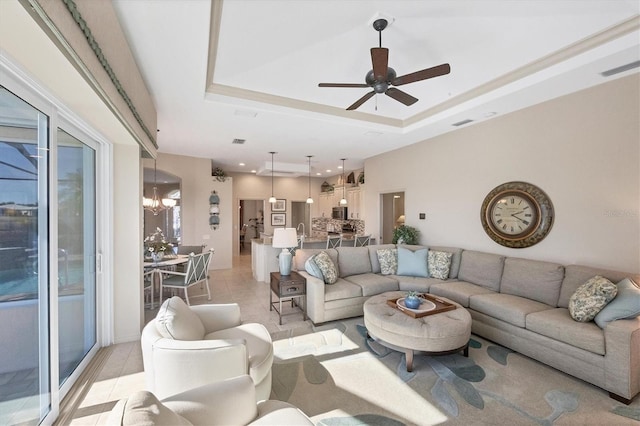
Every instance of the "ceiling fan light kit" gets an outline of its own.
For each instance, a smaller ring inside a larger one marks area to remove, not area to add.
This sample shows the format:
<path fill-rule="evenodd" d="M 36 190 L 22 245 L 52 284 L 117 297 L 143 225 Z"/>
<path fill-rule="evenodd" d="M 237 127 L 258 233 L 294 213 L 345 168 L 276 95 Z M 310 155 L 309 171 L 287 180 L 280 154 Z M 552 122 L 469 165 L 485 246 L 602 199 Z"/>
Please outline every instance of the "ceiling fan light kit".
<path fill-rule="evenodd" d="M 351 83 L 319 83 L 318 87 L 351 88 L 371 88 L 373 90 L 363 96 L 347 108 L 347 110 L 355 110 L 376 94 L 384 94 L 407 106 L 413 105 L 418 99 L 401 90 L 390 86 L 399 86 L 440 76 L 445 75 L 450 73 L 450 64 L 443 64 L 397 77 L 396 71 L 392 68 L 388 66 L 389 48 L 382 48 L 382 31 L 388 26 L 388 21 L 383 18 L 374 20 L 372 27 L 378 32 L 379 38 L 379 46 L 371 49 L 372 69 L 365 75 L 365 84 Z"/>

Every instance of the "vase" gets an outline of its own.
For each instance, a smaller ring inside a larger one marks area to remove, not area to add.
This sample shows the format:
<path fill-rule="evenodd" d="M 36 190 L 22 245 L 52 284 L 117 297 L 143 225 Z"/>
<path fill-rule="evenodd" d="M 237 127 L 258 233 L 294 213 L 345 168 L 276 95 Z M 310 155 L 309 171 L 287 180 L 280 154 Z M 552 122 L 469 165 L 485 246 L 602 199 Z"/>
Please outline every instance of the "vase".
<path fill-rule="evenodd" d="M 161 261 L 162 260 L 164 256 L 164 252 L 152 252 L 151 255 L 153 262 L 153 263 L 157 263 Z"/>
<path fill-rule="evenodd" d="M 406 307 L 412 309 L 418 309 L 421 303 L 420 298 L 418 297 L 406 297 L 404 301 Z"/>

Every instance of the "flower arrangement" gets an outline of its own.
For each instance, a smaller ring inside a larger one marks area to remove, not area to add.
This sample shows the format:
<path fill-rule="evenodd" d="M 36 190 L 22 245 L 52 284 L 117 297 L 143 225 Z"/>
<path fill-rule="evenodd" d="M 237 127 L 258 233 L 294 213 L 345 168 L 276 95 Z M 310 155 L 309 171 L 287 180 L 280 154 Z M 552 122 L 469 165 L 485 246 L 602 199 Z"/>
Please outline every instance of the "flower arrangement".
<path fill-rule="evenodd" d="M 145 252 L 148 252 L 149 254 L 158 253 L 162 253 L 171 250 L 173 246 L 171 243 L 167 242 L 160 228 L 156 228 L 156 231 L 152 235 L 145 237 L 144 242 Z"/>

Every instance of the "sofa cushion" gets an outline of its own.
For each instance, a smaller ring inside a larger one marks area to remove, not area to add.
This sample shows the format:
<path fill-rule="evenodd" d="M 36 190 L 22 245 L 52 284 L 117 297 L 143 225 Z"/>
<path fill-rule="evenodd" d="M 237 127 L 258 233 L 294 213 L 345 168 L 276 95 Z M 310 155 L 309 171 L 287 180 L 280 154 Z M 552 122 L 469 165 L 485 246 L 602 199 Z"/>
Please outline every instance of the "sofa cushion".
<path fill-rule="evenodd" d="M 435 278 L 427 277 L 414 277 L 408 276 L 392 275 L 390 277 L 398 281 L 399 290 L 404 291 L 415 291 L 423 293 L 429 292 L 431 286 L 437 283 L 442 283 L 443 281 L 439 279 Z"/>
<path fill-rule="evenodd" d="M 397 249 L 393 248 L 394 249 L 388 248 L 390 249 L 381 249 L 377 250 L 377 256 L 379 263 L 380 271 L 378 272 L 384 275 L 392 275 L 397 273 Z"/>
<path fill-rule="evenodd" d="M 340 247 L 336 249 L 338 253 L 338 265 L 340 273 L 340 277 L 344 278 L 352 275 L 370 273 L 372 272 L 368 247 Z"/>
<path fill-rule="evenodd" d="M 612 282 L 616 283 L 626 278 L 630 278 L 640 284 L 640 274 L 634 274 L 589 267 L 578 265 L 570 265 L 565 267 L 565 277 L 563 281 L 558 303 L 558 307 L 563 307 L 567 308 L 569 303 L 569 299 L 579 286 L 583 284 L 589 279 L 597 275 L 603 276 Z"/>
<path fill-rule="evenodd" d="M 428 272 L 427 259 L 428 249 L 426 248 L 413 251 L 400 245 L 398 248 L 398 265 L 397 274 L 400 275 L 428 277 Z"/>
<path fill-rule="evenodd" d="M 616 297 L 601 310 L 596 316 L 594 320 L 599 327 L 604 328 L 610 322 L 615 320 L 636 317 L 640 315 L 640 287 L 629 278 L 626 278 L 617 284 L 618 291 Z"/>
<path fill-rule="evenodd" d="M 362 287 L 356 284 L 346 280 L 340 277 L 335 284 L 329 286 L 325 286 L 325 302 L 337 300 L 355 298 L 362 297 Z"/>
<path fill-rule="evenodd" d="M 608 303 L 617 295 L 617 286 L 607 279 L 600 276 L 594 276 L 576 290 L 570 299 L 568 308 L 572 318 L 577 321 L 582 322 L 592 321 L 595 317 L 604 307 Z"/>
<path fill-rule="evenodd" d="M 462 252 L 460 268 L 458 275 L 459 281 L 465 281 L 482 286 L 493 291 L 499 291 L 500 287 L 500 282 L 502 275 L 505 257 L 500 255 L 466 250 Z"/>
<path fill-rule="evenodd" d="M 372 269 L 372 273 L 381 273 L 380 265 L 377 253 L 378 250 L 389 249 L 394 249 L 397 247 L 393 244 L 380 244 L 378 245 L 372 245 L 368 246 L 369 250 L 369 255 Z"/>
<path fill-rule="evenodd" d="M 159 310 L 155 321 L 158 332 L 165 338 L 177 340 L 202 340 L 205 334 L 205 327 L 200 319 L 179 296 L 175 296 L 164 301 Z"/>
<path fill-rule="evenodd" d="M 444 280 L 448 279 L 450 271 L 452 257 L 452 253 L 448 252 L 443 252 L 439 251 L 429 250 L 427 258 L 428 268 L 428 272 L 429 276 L 435 278 L 439 279 Z"/>
<path fill-rule="evenodd" d="M 444 282 L 438 281 L 440 282 L 430 285 L 429 292 L 437 296 L 442 296 L 452 300 L 460 304 L 465 307 L 469 307 L 470 298 L 475 295 L 484 294 L 494 294 L 495 292 L 484 287 L 474 284 L 462 281 Z"/>
<path fill-rule="evenodd" d="M 564 343 L 601 355 L 605 355 L 605 341 L 603 331 L 592 322 L 584 323 L 574 321 L 566 308 L 556 308 L 528 314 L 526 318 L 526 329 Z"/>
<path fill-rule="evenodd" d="M 311 276 L 324 280 L 321 269 L 320 269 L 315 261 L 315 255 L 310 256 L 305 262 L 304 267 L 305 271 L 311 275 Z"/>
<path fill-rule="evenodd" d="M 519 327 L 524 328 L 526 324 L 526 316 L 532 313 L 551 309 L 551 306 L 525 298 L 508 294 L 500 293 L 484 294 L 472 296 L 469 303 L 469 308 Z"/>
<path fill-rule="evenodd" d="M 308 258 L 314 255 L 318 254 L 323 251 L 328 254 L 331 259 L 338 270 L 338 252 L 334 249 L 297 249 L 293 258 L 292 266 L 298 271 L 305 271 L 305 263 Z"/>
<path fill-rule="evenodd" d="M 170 426 L 191 425 L 191 423 L 181 416 L 174 412 L 163 404 L 150 391 L 139 391 L 134 393 L 127 398 L 119 401 L 110 414 L 109 419 L 109 424 L 116 424 L 124 426 L 151 425 L 163 425 Z"/>
<path fill-rule="evenodd" d="M 429 249 L 436 251 L 447 252 L 452 253 L 451 267 L 450 269 L 449 278 L 452 279 L 457 278 L 459 272 L 461 260 L 462 250 L 461 248 L 450 247 L 444 246 L 433 246 Z"/>
<path fill-rule="evenodd" d="M 362 288 L 362 296 L 369 296 L 389 291 L 394 291 L 398 290 L 398 281 L 392 278 L 370 273 L 364 274 L 352 275 L 344 279 L 355 284 Z"/>
<path fill-rule="evenodd" d="M 520 296 L 547 304 L 556 308 L 560 292 L 560 288 L 564 277 L 564 267 L 560 264 L 516 258 L 506 258 L 500 286 L 500 292 Z"/>
<path fill-rule="evenodd" d="M 324 279 L 325 284 L 333 284 L 337 281 L 338 277 L 338 273 L 334 263 L 326 252 L 323 251 L 314 256 L 315 263 L 321 271 Z"/>

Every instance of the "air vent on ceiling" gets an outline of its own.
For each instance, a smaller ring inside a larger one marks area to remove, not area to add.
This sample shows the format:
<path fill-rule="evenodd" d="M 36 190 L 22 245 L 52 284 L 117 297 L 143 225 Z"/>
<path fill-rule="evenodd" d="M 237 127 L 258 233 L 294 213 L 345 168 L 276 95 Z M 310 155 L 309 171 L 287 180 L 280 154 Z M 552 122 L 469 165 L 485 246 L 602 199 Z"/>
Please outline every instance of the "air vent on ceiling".
<path fill-rule="evenodd" d="M 235 138 L 234 140 L 233 138 L 232 144 L 243 144 L 247 141 L 245 139 L 241 139 Z"/>
<path fill-rule="evenodd" d="M 456 123 L 453 123 L 452 126 L 461 126 L 469 123 L 475 121 L 470 119 L 466 119 L 461 121 L 460 121 Z"/>
<path fill-rule="evenodd" d="M 607 70 L 601 73 L 602 76 L 607 77 L 626 71 L 639 67 L 640 67 L 640 61 L 636 61 L 618 67 Z"/>

